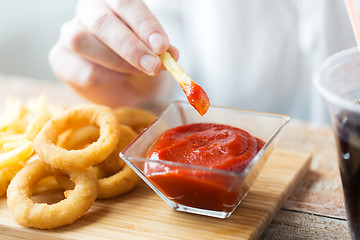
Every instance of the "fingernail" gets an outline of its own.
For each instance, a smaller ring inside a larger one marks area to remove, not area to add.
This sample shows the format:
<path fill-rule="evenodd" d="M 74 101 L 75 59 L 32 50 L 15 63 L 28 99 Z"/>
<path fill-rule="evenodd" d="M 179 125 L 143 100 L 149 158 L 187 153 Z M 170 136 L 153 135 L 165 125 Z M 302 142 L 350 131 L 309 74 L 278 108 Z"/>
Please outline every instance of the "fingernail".
<path fill-rule="evenodd" d="M 156 57 L 155 57 L 151 55 L 143 55 L 140 59 L 140 63 L 141 67 L 147 71 L 149 73 L 153 73 L 157 65 L 157 61 Z"/>
<path fill-rule="evenodd" d="M 161 34 L 157 33 L 153 33 L 149 36 L 148 40 L 151 46 L 151 48 L 155 51 L 159 51 L 164 43 L 165 39 L 164 38 Z"/>

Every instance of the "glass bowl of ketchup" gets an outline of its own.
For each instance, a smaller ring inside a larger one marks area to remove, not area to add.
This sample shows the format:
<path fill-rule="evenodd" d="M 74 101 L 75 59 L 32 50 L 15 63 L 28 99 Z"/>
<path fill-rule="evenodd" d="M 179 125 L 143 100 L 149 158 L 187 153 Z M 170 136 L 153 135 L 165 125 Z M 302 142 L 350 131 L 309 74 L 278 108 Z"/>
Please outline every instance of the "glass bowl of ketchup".
<path fill-rule="evenodd" d="M 211 106 L 206 114 L 202 117 L 188 102 L 175 101 L 131 143 L 120 153 L 121 158 L 174 210 L 221 218 L 226 218 L 230 216 L 241 202 L 256 179 L 260 171 L 279 140 L 284 128 L 290 120 L 289 116 L 222 107 Z"/>

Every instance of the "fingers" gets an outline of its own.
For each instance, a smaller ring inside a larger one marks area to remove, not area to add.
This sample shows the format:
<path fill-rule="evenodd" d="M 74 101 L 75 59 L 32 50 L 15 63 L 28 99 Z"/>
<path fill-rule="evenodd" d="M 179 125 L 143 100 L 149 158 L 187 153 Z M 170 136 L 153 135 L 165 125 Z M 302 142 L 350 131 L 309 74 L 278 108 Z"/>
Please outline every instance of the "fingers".
<path fill-rule="evenodd" d="M 113 10 L 115 14 L 123 20 L 137 35 L 141 40 L 157 54 L 161 54 L 169 48 L 169 41 L 167 36 L 161 25 L 158 21 L 150 11 L 142 0 L 106 0 L 107 5 Z"/>
<path fill-rule="evenodd" d="M 153 89 L 146 87 L 148 91 L 142 91 L 139 95 L 140 87 L 132 84 L 132 81 L 136 76 L 129 77 L 129 75 L 110 70 L 86 60 L 77 55 L 71 53 L 60 44 L 57 43 L 51 50 L 49 54 L 49 61 L 53 71 L 59 79 L 67 83 L 82 96 L 91 101 L 96 103 L 108 105 L 114 107 L 122 105 L 136 105 L 145 101 L 154 94 L 156 88 Z M 142 82 L 144 81 L 152 85 L 156 85 L 156 81 L 153 82 L 143 76 L 137 76 Z"/>
<path fill-rule="evenodd" d="M 161 70 L 161 62 L 159 57 L 139 37 L 122 19 L 112 11 L 100 0 L 80 0 L 77 9 L 77 15 L 80 21 L 88 30 L 113 51 L 129 63 L 136 68 L 140 69 L 150 75 L 154 75 Z M 126 6 L 131 6 L 132 3 L 137 1 L 113 0 L 114 2 L 118 2 L 120 7 L 122 2 Z M 133 10 L 132 13 L 138 16 L 135 12 L 146 11 L 146 8 L 141 8 Z M 137 30 L 136 32 L 142 32 Z"/>
<path fill-rule="evenodd" d="M 49 57 L 50 66 L 57 77 L 71 86 L 82 95 L 91 101 L 112 106 L 121 105 L 131 105 L 139 103 L 155 94 L 159 86 L 155 78 L 150 79 L 144 73 L 152 76 L 158 74 L 163 68 L 158 54 L 167 51 L 177 60 L 179 56 L 178 50 L 169 44 L 167 36 L 159 23 L 141 0 L 110 0 L 105 3 L 106 0 L 79 0 L 76 17 L 62 26 L 59 40 L 50 52 Z"/>
<path fill-rule="evenodd" d="M 126 78 L 126 74 L 121 73 L 109 70 L 89 61 L 86 60 L 77 55 L 73 54 L 63 47 L 61 44 L 57 43 L 50 51 L 49 56 L 49 61 L 53 71 L 58 78 L 63 81 L 71 85 L 85 88 L 92 85 L 96 85 L 108 82 L 110 78 L 109 79 L 109 75 L 113 75 L 116 73 L 119 82 Z"/>
<path fill-rule="evenodd" d="M 124 73 L 135 74 L 141 74 L 141 71 L 132 66 L 100 41 L 89 32 L 75 19 L 73 19 L 63 25 L 60 32 L 60 39 L 59 43 L 64 45 L 66 49 L 79 55 L 85 59 L 92 62 L 109 69 L 120 72 Z"/>

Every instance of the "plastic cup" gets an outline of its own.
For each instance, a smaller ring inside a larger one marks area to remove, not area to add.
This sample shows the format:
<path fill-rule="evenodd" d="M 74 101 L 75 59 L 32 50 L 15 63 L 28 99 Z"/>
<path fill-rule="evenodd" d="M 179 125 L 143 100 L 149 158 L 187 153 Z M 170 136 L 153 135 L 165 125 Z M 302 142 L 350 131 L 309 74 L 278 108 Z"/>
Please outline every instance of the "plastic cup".
<path fill-rule="evenodd" d="M 322 96 L 327 106 L 331 119 L 332 126 L 335 133 L 339 164 L 340 171 L 344 193 L 345 203 L 348 223 L 352 239 L 360 239 L 360 101 L 358 102 L 360 98 L 360 55 L 357 47 L 336 53 L 325 60 L 314 74 L 314 84 Z"/>

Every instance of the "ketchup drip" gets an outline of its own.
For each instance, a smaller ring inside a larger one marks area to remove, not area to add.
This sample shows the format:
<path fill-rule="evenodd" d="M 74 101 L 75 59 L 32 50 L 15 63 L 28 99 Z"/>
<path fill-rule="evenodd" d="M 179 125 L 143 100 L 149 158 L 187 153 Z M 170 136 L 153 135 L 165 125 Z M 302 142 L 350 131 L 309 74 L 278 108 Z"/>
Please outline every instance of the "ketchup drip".
<path fill-rule="evenodd" d="M 182 84 L 180 84 L 189 102 L 199 113 L 202 116 L 206 113 L 210 105 L 209 99 L 206 93 L 202 87 L 191 81 L 190 83 Z"/>

